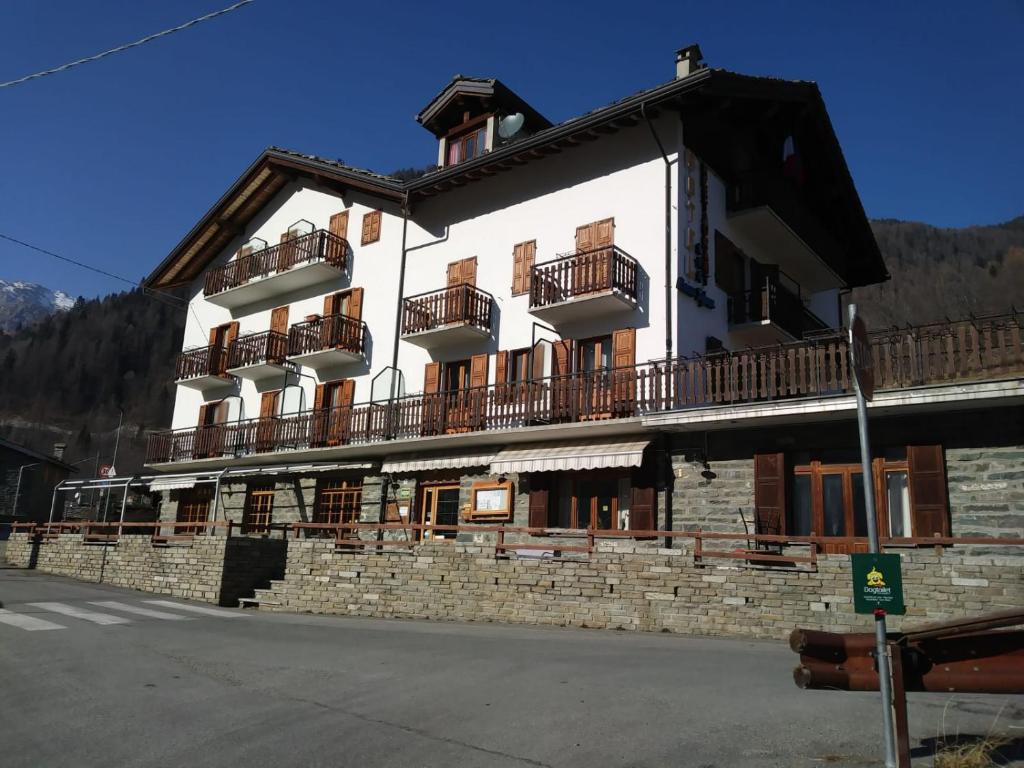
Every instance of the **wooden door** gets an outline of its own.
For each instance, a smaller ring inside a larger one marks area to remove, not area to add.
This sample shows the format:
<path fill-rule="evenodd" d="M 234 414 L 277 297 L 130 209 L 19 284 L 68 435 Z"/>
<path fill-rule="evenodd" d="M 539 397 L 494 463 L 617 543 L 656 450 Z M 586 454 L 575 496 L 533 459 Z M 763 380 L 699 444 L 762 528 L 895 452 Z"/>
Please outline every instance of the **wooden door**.
<path fill-rule="evenodd" d="M 614 218 L 609 218 L 578 227 L 576 233 L 576 252 L 572 281 L 573 295 L 580 295 L 610 289 L 611 285 L 611 265 L 613 252 L 611 247 L 614 243 Z"/>
<path fill-rule="evenodd" d="M 278 427 L 278 415 L 280 408 L 281 389 L 276 391 L 266 392 L 261 395 L 260 416 L 256 429 L 256 443 L 257 451 L 266 452 L 272 450 L 275 444 L 275 439 Z"/>
<path fill-rule="evenodd" d="M 619 416 L 632 414 L 635 409 L 636 385 L 636 333 L 634 328 L 626 328 L 614 331 L 612 342 L 613 385 L 611 411 Z"/>
<path fill-rule="evenodd" d="M 288 306 L 274 308 L 271 313 L 270 326 L 271 333 L 267 339 L 266 358 L 267 362 L 283 362 L 287 354 L 287 341 L 289 310 Z"/>
<path fill-rule="evenodd" d="M 287 270 L 296 263 L 297 253 L 297 248 L 294 242 L 298 238 L 298 233 L 292 229 L 281 234 L 280 239 L 280 245 L 276 259 L 274 263 L 267 265 L 271 272 Z"/>
<path fill-rule="evenodd" d="M 614 358 L 612 337 L 602 336 L 577 342 L 577 397 L 579 404 L 580 420 L 609 418 L 612 413 L 613 392 L 611 373 Z"/>
<path fill-rule="evenodd" d="M 578 396 L 573 394 L 578 380 L 573 375 L 574 344 L 572 340 L 565 339 L 552 342 L 552 374 L 551 383 L 552 417 L 556 420 L 572 420 L 575 402 L 578 402 Z"/>
<path fill-rule="evenodd" d="M 469 303 L 469 291 L 467 286 L 476 286 L 477 262 L 476 256 L 450 263 L 447 269 L 447 291 L 445 301 L 444 324 L 467 321 Z"/>

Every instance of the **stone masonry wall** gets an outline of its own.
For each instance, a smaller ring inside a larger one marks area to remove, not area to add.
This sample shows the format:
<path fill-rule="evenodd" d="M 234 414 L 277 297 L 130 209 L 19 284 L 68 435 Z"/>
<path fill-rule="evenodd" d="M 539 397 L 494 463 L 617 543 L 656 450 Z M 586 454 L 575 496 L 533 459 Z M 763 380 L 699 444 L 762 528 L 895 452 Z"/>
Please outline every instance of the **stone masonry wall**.
<path fill-rule="evenodd" d="M 237 605 L 239 597 L 251 596 L 256 587 L 268 585 L 271 579 L 283 577 L 286 541 L 241 537 L 197 536 L 188 545 L 154 546 L 148 536 L 124 536 L 116 545 L 84 544 L 81 534 L 67 534 L 34 545 L 28 533 L 16 533 L 11 536 L 6 554 L 10 564 L 83 580 L 225 605 Z"/>
<path fill-rule="evenodd" d="M 947 478 L 953 536 L 1007 536 L 1024 537 L 1024 445 L 1017 446 L 969 449 L 950 449 L 946 451 Z"/>
<path fill-rule="evenodd" d="M 854 614 L 848 556 L 821 557 L 817 571 L 771 571 L 722 566 L 696 566 L 688 552 L 631 545 L 603 546 L 586 561 L 555 561 L 530 558 L 495 559 L 493 549 L 462 543 L 429 543 L 410 552 L 364 553 L 336 552 L 331 541 L 291 540 L 285 578 L 257 594 L 262 609 L 379 617 L 480 621 L 779 638 L 798 626 L 841 631 L 871 631 L 871 618 Z M 949 552 L 938 556 L 932 549 L 904 553 L 903 576 L 910 624 L 1024 606 L 1023 558 L 1019 556 L 966 556 Z M 902 622 L 896 616 L 891 624 L 897 630 Z"/>

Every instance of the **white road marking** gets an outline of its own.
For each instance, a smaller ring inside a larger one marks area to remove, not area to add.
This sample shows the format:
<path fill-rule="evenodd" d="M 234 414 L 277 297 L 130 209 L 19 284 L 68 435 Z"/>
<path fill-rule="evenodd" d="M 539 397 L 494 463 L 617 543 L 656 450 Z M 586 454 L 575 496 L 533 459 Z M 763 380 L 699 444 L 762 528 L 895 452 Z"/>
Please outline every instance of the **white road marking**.
<path fill-rule="evenodd" d="M 132 620 L 117 616 L 96 612 L 57 602 L 28 603 L 35 607 L 102 625 L 127 624 Z"/>
<path fill-rule="evenodd" d="M 246 614 L 231 612 L 226 610 L 196 606 L 161 600 L 146 600 L 145 602 L 154 605 L 188 611 L 225 618 L 232 618 L 244 616 Z"/>
<path fill-rule="evenodd" d="M 64 626 L 42 619 L 15 613 L 6 609 L 0 609 L 0 623 L 7 624 L 28 631 L 56 630 L 67 629 Z"/>
<path fill-rule="evenodd" d="M 167 620 L 193 620 L 192 617 L 183 616 L 162 611 L 155 610 L 116 601 L 90 601 L 91 605 L 109 609 L 116 610 L 156 619 Z"/>

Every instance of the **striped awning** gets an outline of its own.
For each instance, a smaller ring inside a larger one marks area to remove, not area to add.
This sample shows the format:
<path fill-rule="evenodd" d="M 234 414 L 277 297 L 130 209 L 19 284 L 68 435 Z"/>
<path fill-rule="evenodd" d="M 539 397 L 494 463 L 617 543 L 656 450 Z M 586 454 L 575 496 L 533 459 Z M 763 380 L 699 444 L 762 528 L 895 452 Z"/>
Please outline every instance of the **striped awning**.
<path fill-rule="evenodd" d="M 387 474 L 396 474 L 456 468 L 477 467 L 485 467 L 490 464 L 494 457 L 494 452 L 492 450 L 482 453 L 454 454 L 410 454 L 403 456 L 386 457 L 381 466 L 381 472 Z"/>
<path fill-rule="evenodd" d="M 171 477 L 167 478 L 155 478 L 149 482 L 149 490 L 154 492 L 159 491 L 166 491 L 182 489 L 190 489 L 194 487 L 197 481 L 197 477 Z"/>
<path fill-rule="evenodd" d="M 533 444 L 504 449 L 499 452 L 490 466 L 490 473 L 495 474 L 596 469 L 600 468 L 638 466 L 642 463 L 643 451 L 649 444 L 650 440 L 621 440 L 610 442 L 568 442 Z"/>

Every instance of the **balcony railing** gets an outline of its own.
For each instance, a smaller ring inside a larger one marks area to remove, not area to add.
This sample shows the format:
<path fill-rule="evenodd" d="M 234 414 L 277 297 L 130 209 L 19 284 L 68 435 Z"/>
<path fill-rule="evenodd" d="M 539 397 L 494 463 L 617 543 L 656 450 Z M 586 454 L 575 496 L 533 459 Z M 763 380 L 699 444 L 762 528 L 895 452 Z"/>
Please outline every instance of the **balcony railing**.
<path fill-rule="evenodd" d="M 560 303 L 574 298 L 611 291 L 617 292 L 630 301 L 636 303 L 638 296 L 639 267 L 636 260 L 612 246 L 591 251 L 566 255 L 533 267 L 531 276 L 530 305 L 531 309 Z"/>
<path fill-rule="evenodd" d="M 780 327 L 795 339 L 803 338 L 805 331 L 817 331 L 825 328 L 825 324 L 805 307 L 801 298 L 799 285 L 793 283 L 793 288 L 786 286 L 787 278 L 772 275 L 764 278 L 760 287 L 752 290 L 730 294 L 728 298 L 728 311 L 730 325 L 740 325 L 751 323 L 771 322 Z"/>
<path fill-rule="evenodd" d="M 222 345 L 212 345 L 182 352 L 177 358 L 175 376 L 176 382 L 205 376 L 224 376 L 227 362 L 227 351 Z"/>
<path fill-rule="evenodd" d="M 283 450 L 402 440 L 437 435 L 622 418 L 710 406 L 759 403 L 808 397 L 846 395 L 852 392 L 846 336 L 841 332 L 789 344 L 591 372 L 448 392 L 401 397 L 391 402 L 367 403 L 329 410 L 157 433 L 150 437 L 147 463 L 181 462 L 205 457 L 241 456 Z M 887 390 L 1024 375 L 1024 347 L 1019 316 L 1000 316 L 873 333 L 872 337 L 876 390 Z"/>
<path fill-rule="evenodd" d="M 238 337 L 229 346 L 227 369 L 234 369 L 263 364 L 280 364 L 284 362 L 287 354 L 288 346 L 288 338 L 285 334 L 273 331 L 267 331 Z"/>
<path fill-rule="evenodd" d="M 294 324 L 289 331 L 288 346 L 288 356 L 294 357 L 327 350 L 338 349 L 359 355 L 364 354 L 364 343 L 366 332 L 366 325 L 362 320 L 339 314 L 322 316 L 317 319 Z"/>
<path fill-rule="evenodd" d="M 286 242 L 277 244 L 236 259 L 208 272 L 205 280 L 204 295 L 208 297 L 243 285 L 252 280 L 267 277 L 288 270 L 296 265 L 322 262 L 330 264 L 341 270 L 345 269 L 349 246 L 346 240 L 327 231 L 319 229 Z"/>
<path fill-rule="evenodd" d="M 408 297 L 403 301 L 402 332 L 403 336 L 439 329 L 451 325 L 471 326 L 489 332 L 491 328 L 491 323 L 493 299 L 492 295 L 469 284 L 463 283 L 440 290 Z"/>

